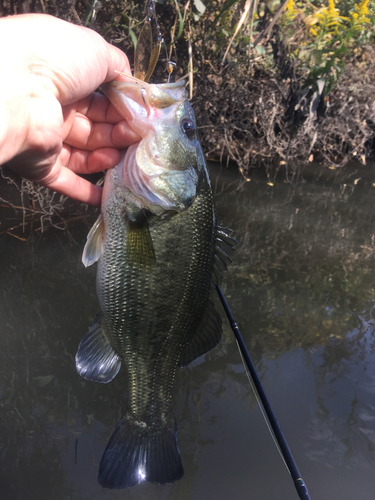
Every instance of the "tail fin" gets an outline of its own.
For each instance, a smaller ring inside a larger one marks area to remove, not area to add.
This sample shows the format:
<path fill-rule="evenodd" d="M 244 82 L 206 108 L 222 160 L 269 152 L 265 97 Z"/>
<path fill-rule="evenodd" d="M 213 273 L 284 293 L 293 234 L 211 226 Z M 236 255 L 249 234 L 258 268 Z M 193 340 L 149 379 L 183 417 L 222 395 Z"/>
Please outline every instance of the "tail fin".
<path fill-rule="evenodd" d="M 100 486 L 113 489 L 129 488 L 144 481 L 165 485 L 178 480 L 183 477 L 183 468 L 177 444 L 177 431 L 175 422 L 169 427 L 146 426 L 142 421 L 138 423 L 125 416 L 118 423 L 108 443 L 100 463 L 98 479 Z"/>

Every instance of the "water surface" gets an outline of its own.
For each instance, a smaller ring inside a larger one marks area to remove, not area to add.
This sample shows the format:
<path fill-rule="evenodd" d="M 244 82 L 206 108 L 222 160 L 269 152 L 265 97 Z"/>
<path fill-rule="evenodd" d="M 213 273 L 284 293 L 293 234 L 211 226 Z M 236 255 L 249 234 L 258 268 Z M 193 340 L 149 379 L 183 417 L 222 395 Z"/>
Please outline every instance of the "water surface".
<path fill-rule="evenodd" d="M 104 490 L 97 484 L 96 477 L 101 454 L 126 404 L 125 380 L 121 373 L 107 386 L 81 380 L 73 365 L 76 348 L 98 311 L 94 266 L 85 270 L 80 259 L 91 219 L 69 224 L 66 230 L 50 229 L 44 233 L 30 231 L 25 242 L 6 234 L 0 235 L 1 317 L 0 340 L 0 497 L 9 500 L 144 500 L 224 500 L 244 497 L 258 500 L 298 498 L 289 475 L 277 453 L 253 397 L 232 334 L 225 324 L 222 344 L 178 373 L 174 389 L 174 404 L 178 425 L 178 440 L 186 475 L 180 482 L 164 487 L 146 483 L 125 491 Z M 271 187 L 260 174 L 247 183 L 236 173 L 215 166 L 211 169 L 219 222 L 234 229 L 239 244 L 232 264 L 222 286 L 313 500 L 343 499 L 372 498 L 375 490 L 375 366 L 374 301 L 375 286 L 374 167 L 353 166 L 339 172 L 307 168 L 293 188 L 280 175 Z"/>

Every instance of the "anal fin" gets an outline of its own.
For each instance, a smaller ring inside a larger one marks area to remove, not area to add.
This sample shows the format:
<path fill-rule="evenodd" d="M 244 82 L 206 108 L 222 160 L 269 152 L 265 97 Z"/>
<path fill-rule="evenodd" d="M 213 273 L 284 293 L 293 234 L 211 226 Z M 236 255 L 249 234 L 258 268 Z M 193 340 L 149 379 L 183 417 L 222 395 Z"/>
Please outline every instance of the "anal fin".
<path fill-rule="evenodd" d="M 111 345 L 105 332 L 105 327 L 102 320 L 102 314 L 100 314 L 95 322 L 91 327 L 80 343 L 78 349 L 76 356 L 76 367 L 78 372 L 84 379 L 102 383 L 108 383 L 116 376 L 121 366 L 121 358 L 114 350 Z"/>
<path fill-rule="evenodd" d="M 213 302 L 209 299 L 203 317 L 199 326 L 189 343 L 182 352 L 179 363 L 179 366 L 184 366 L 212 349 L 220 342 L 222 331 L 222 324 L 221 319 L 217 311 L 215 310 Z"/>

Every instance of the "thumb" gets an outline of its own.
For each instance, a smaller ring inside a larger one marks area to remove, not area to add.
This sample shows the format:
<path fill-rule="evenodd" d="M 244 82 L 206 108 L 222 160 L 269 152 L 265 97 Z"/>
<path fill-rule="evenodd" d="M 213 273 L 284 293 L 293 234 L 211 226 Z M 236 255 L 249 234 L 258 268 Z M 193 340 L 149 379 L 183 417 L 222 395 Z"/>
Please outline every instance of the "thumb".
<path fill-rule="evenodd" d="M 107 82 L 113 80 L 118 76 L 118 72 L 122 72 L 131 76 L 131 70 L 128 58 L 127 57 L 124 52 L 105 41 L 107 54 L 108 66 L 107 74 L 105 78 L 104 82 Z"/>

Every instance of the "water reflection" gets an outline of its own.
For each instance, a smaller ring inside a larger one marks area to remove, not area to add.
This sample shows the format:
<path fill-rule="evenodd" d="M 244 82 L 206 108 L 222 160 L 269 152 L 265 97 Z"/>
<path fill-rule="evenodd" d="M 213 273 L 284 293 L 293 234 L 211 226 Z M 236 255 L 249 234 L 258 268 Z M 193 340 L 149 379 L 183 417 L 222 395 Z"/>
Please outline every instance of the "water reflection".
<path fill-rule="evenodd" d="M 246 183 L 236 173 L 212 168 L 219 222 L 234 229 L 239 243 L 233 264 L 222 286 L 258 369 L 267 392 L 313 498 L 351 500 L 359 495 L 372 499 L 375 483 L 375 435 L 374 294 L 375 272 L 373 259 L 375 241 L 372 169 L 360 166 L 336 172 L 308 169 L 293 189 L 280 178 L 272 188 L 261 175 Z M 90 499 L 220 499 L 249 497 L 256 500 L 296 498 L 291 481 L 272 443 L 253 398 L 230 331 L 226 328 L 221 346 L 177 373 L 174 398 L 185 478 L 165 488 L 147 484 L 122 492 L 102 490 L 97 484 L 96 476 L 101 453 L 126 404 L 123 373 L 107 386 L 81 380 L 75 371 L 74 356 L 78 344 L 98 310 L 95 288 L 95 269 L 84 269 L 80 261 L 88 225 L 82 221 L 63 231 L 50 231 L 40 236 L 31 232 L 26 243 L 4 234 L 0 239 L 1 302 L 0 353 L 0 494 L 3 499 L 85 500 Z"/>

